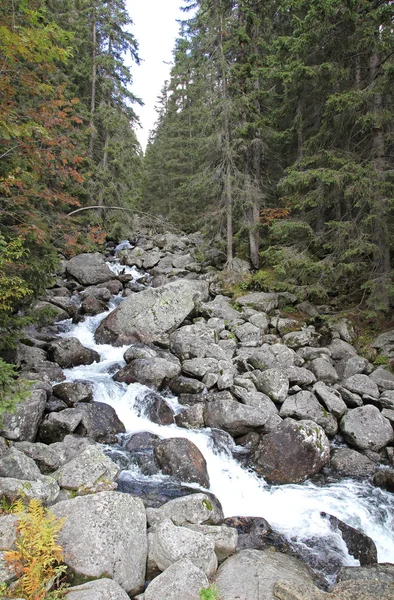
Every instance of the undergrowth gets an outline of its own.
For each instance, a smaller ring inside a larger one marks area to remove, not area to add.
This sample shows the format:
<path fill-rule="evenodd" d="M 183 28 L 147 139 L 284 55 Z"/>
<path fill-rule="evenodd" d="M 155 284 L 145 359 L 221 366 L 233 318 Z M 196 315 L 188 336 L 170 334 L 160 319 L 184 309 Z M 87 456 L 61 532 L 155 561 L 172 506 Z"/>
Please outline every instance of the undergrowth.
<path fill-rule="evenodd" d="M 31 499 L 27 507 L 21 499 L 14 503 L 14 514 L 18 515 L 15 549 L 5 552 L 4 557 L 11 572 L 15 572 L 16 582 L 0 584 L 0 594 L 6 598 L 23 598 L 27 600 L 56 600 L 63 597 L 64 586 L 60 581 L 67 568 L 63 563 L 64 556 L 62 547 L 57 542 L 59 533 L 64 523 L 64 519 L 60 519 L 43 506 L 39 500 Z"/>

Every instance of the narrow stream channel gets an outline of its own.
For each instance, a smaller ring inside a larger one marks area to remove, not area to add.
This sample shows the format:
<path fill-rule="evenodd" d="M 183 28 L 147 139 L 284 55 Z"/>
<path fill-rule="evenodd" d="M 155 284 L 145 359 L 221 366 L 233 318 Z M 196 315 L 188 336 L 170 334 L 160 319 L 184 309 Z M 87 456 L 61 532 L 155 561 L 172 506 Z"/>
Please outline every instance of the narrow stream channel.
<path fill-rule="evenodd" d="M 88 318 L 76 325 L 66 322 L 63 337 L 77 337 L 84 346 L 95 350 L 100 354 L 101 362 L 64 371 L 68 381 L 86 379 L 94 385 L 94 400 L 107 403 L 114 408 L 129 434 L 139 432 L 149 432 L 163 438 L 176 437 L 188 438 L 198 447 L 206 459 L 211 485 L 210 490 L 221 502 L 225 516 L 262 516 L 292 544 L 307 555 L 307 560 L 319 571 L 324 571 L 328 582 L 334 574 L 322 566 L 332 561 L 337 564 L 355 565 L 359 564 L 349 553 L 340 535 L 332 532 L 327 520 L 319 515 L 322 511 L 333 515 L 371 537 L 377 546 L 379 562 L 394 562 L 394 495 L 370 484 L 349 479 L 326 485 L 316 485 L 310 482 L 298 485 L 268 485 L 264 480 L 242 466 L 232 455 L 231 448 L 218 450 L 213 443 L 210 429 L 192 430 L 180 428 L 175 425 L 163 426 L 152 423 L 149 419 L 138 415 L 134 407 L 136 398 L 152 391 L 139 383 L 128 385 L 115 382 L 112 378 L 114 365 L 125 366 L 123 355 L 128 346 L 117 348 L 107 345 L 97 345 L 94 340 L 94 333 L 99 324 L 121 301 L 121 297 L 115 297 L 108 312 Z M 143 481 L 147 479 L 136 467 L 121 475 Z M 176 398 L 166 398 L 175 411 L 180 409 Z M 125 267 L 127 273 L 132 273 L 136 279 L 142 275 L 136 269 Z M 116 264 L 108 263 L 114 271 L 119 269 Z M 152 477 L 164 479 L 168 476 L 156 476 Z"/>

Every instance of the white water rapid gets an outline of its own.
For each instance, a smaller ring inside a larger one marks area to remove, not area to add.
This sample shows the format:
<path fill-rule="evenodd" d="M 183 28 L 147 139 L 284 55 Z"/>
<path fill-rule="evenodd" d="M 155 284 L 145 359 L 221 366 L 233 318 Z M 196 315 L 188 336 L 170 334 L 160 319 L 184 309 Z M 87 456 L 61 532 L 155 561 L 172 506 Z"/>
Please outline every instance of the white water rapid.
<path fill-rule="evenodd" d="M 77 337 L 83 345 L 97 351 L 101 358 L 100 363 L 64 370 L 68 381 L 81 379 L 91 381 L 94 386 L 94 399 L 112 406 L 125 426 L 128 433 L 149 432 L 164 438 L 175 437 L 186 437 L 200 449 L 206 460 L 211 484 L 210 490 L 221 502 L 225 516 L 260 516 L 265 518 L 272 527 L 309 556 L 309 563 L 314 564 L 313 555 L 320 553 L 320 563 L 332 560 L 337 564 L 357 565 L 358 561 L 348 554 L 346 547 L 340 535 L 333 533 L 327 520 L 319 515 L 322 511 L 333 515 L 371 537 L 377 546 L 379 562 L 394 562 L 394 495 L 369 484 L 348 479 L 340 482 L 326 485 L 317 485 L 307 482 L 301 485 L 289 485 L 271 486 L 252 472 L 244 468 L 234 459 L 230 450 L 225 448 L 220 453 L 214 445 L 209 429 L 191 430 L 180 428 L 175 425 L 160 426 L 137 414 L 134 408 L 135 397 L 150 391 L 147 387 L 137 383 L 129 385 L 117 383 L 112 379 L 115 365 L 124 366 L 123 354 L 128 346 L 115 348 L 109 345 L 97 345 L 94 340 L 94 332 L 101 321 L 110 311 L 94 317 L 88 317 L 76 326 L 67 322 L 66 332 L 60 335 Z M 148 479 L 135 468 L 129 472 L 130 476 L 141 480 Z M 165 398 L 175 410 L 180 409 L 177 400 Z M 134 269 L 126 268 L 126 272 L 131 273 L 137 278 L 141 275 Z M 120 303 L 121 297 L 115 297 L 111 311 Z M 119 268 L 111 262 L 110 267 L 118 272 Z M 323 570 L 317 565 L 317 571 Z"/>

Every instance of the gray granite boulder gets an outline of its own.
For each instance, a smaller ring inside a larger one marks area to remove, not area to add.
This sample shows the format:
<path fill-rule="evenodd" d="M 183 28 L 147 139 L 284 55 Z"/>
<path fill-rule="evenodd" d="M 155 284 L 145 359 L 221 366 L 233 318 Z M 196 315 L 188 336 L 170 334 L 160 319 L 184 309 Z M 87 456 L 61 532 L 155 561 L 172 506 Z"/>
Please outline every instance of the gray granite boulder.
<path fill-rule="evenodd" d="M 41 389 L 31 391 L 30 397 L 17 405 L 15 413 L 6 413 L 2 415 L 2 424 L 1 435 L 9 440 L 18 441 L 25 441 L 34 442 L 36 438 L 39 426 L 42 420 L 45 408 L 47 396 L 45 391 Z"/>
<path fill-rule="evenodd" d="M 217 566 L 217 559 L 214 549 L 214 543 L 212 539 L 199 532 L 193 531 L 184 527 L 176 526 L 171 520 L 167 519 L 160 523 L 154 528 L 149 551 L 151 560 L 163 571 L 179 560 L 186 558 L 190 560 L 195 566 L 203 571 L 207 576 L 211 576 L 216 570 Z"/>
<path fill-rule="evenodd" d="M 274 345 L 263 344 L 260 348 L 253 353 L 248 360 L 248 362 L 254 369 L 263 371 L 270 368 L 288 368 L 294 366 L 295 352 L 283 344 L 272 344 Z"/>
<path fill-rule="evenodd" d="M 66 589 L 65 594 L 66 600 L 129 600 L 129 596 L 121 586 L 111 579 L 103 578 L 102 579 L 90 581 L 84 584 Z"/>
<path fill-rule="evenodd" d="M 379 398 L 379 390 L 377 384 L 368 376 L 364 374 L 357 374 L 348 378 L 342 382 L 342 386 L 352 392 L 358 394 L 362 396 L 365 395 L 370 396 L 374 398 Z"/>
<path fill-rule="evenodd" d="M 279 293 L 254 292 L 237 298 L 237 302 L 240 306 L 245 307 L 250 307 L 255 309 L 255 310 L 267 313 L 279 307 Z"/>
<path fill-rule="evenodd" d="M 70 259 L 66 264 L 66 269 L 67 273 L 76 279 L 81 284 L 87 286 L 94 285 L 105 282 L 116 277 L 114 274 L 106 264 L 103 255 L 99 253 L 84 253 Z"/>
<path fill-rule="evenodd" d="M 196 566 L 189 558 L 182 558 L 171 565 L 161 574 L 153 579 L 148 586 L 143 596 L 143 600 L 200 600 L 200 591 L 204 588 L 208 588 L 209 582 L 204 572 Z"/>
<path fill-rule="evenodd" d="M 204 420 L 206 426 L 222 429 L 235 436 L 244 434 L 256 428 L 261 427 L 266 423 L 269 418 L 271 413 L 269 411 L 263 412 L 256 408 L 242 404 L 232 399 L 229 393 L 229 399 L 218 399 L 207 403 L 204 412 Z"/>
<path fill-rule="evenodd" d="M 308 419 L 313 421 L 319 425 L 325 430 L 326 434 L 332 436 L 336 434 L 338 430 L 338 425 L 336 420 L 318 401 L 315 395 L 308 391 L 299 391 L 301 392 L 288 397 L 284 402 L 281 407 L 279 414 L 282 418 L 289 417 L 302 420 L 303 419 Z"/>
<path fill-rule="evenodd" d="M 37 442 L 36 443 L 28 442 L 15 442 L 15 448 L 30 458 L 34 460 L 41 473 L 46 474 L 52 473 L 54 471 L 60 466 L 60 458 L 58 452 L 53 448 L 45 444 Z"/>
<path fill-rule="evenodd" d="M 215 525 L 221 523 L 224 518 L 223 512 L 219 502 L 212 494 L 196 493 L 169 501 L 158 508 L 147 508 L 147 517 L 149 525 L 154 526 L 166 519 L 170 519 L 175 525 L 181 526 L 187 524 L 206 524 Z"/>
<path fill-rule="evenodd" d="M 98 446 L 93 445 L 89 445 L 69 462 L 65 464 L 52 474 L 61 488 L 72 490 L 83 493 L 102 491 L 113 486 L 119 472 L 119 467 L 108 457 L 103 452 Z"/>
<path fill-rule="evenodd" d="M 0 517 L 0 550 L 9 550 L 13 547 L 16 540 L 16 524 L 18 520 L 17 515 L 13 514 L 2 514 Z"/>
<path fill-rule="evenodd" d="M 283 370 L 271 368 L 262 372 L 257 370 L 253 372 L 254 380 L 257 389 L 265 394 L 275 401 L 281 403 L 286 399 L 289 388 L 289 381 L 287 376 Z"/>
<path fill-rule="evenodd" d="M 338 391 L 325 385 L 323 382 L 318 382 L 314 385 L 313 390 L 317 397 L 321 400 L 323 404 L 327 409 L 334 417 L 339 418 L 348 410 L 346 404 Z"/>
<path fill-rule="evenodd" d="M 0 497 L 5 497 L 7 501 L 13 502 L 16 499 L 20 498 L 29 500 L 33 498 L 36 499 L 41 500 L 43 504 L 50 505 L 54 503 L 59 494 L 60 489 L 55 479 L 49 476 L 41 476 L 41 478 L 34 481 L 17 479 L 9 477 L 4 477 L 0 478 Z"/>
<path fill-rule="evenodd" d="M 303 563 L 294 557 L 268 550 L 261 551 L 257 550 L 243 550 L 229 558 L 220 566 L 213 580 L 217 588 L 221 600 L 234 600 L 238 599 L 247 600 L 274 600 L 273 592 L 274 586 L 278 580 L 285 581 L 295 584 L 308 583 L 312 584 L 313 580 L 310 569 Z"/>
<path fill-rule="evenodd" d="M 274 431 L 263 436 L 257 449 L 252 458 L 252 464 L 258 473 L 274 483 L 297 483 L 318 472 L 330 459 L 330 443 L 323 429 L 313 421 L 307 420 L 296 421 L 287 417 Z"/>
<path fill-rule="evenodd" d="M 0 458 L 0 477 L 10 477 L 16 479 L 29 480 L 33 481 L 41 477 L 41 473 L 38 467 L 32 458 L 30 458 L 20 451 L 15 448 L 10 448 L 7 453 Z"/>
<path fill-rule="evenodd" d="M 200 281 L 178 280 L 164 285 L 156 289 L 148 288 L 138 293 L 134 293 L 124 300 L 120 306 L 104 319 L 96 331 L 95 338 L 100 343 L 111 343 L 117 346 L 138 341 L 148 342 L 158 340 L 163 333 L 174 331 L 189 315 L 195 307 L 197 302 L 208 300 L 208 282 Z"/>
<path fill-rule="evenodd" d="M 89 382 L 79 381 L 72 382 L 63 382 L 58 384 L 53 387 L 53 391 L 54 395 L 64 401 L 70 408 L 79 402 L 90 402 L 93 398 L 93 391 L 92 386 Z"/>
<path fill-rule="evenodd" d="M 134 595 L 140 592 L 144 586 L 147 554 L 146 518 L 145 509 L 141 500 L 131 495 L 108 491 L 60 502 L 51 509 L 57 517 L 66 518 L 58 539 L 65 552 L 65 562 L 74 574 L 75 579 L 80 581 L 100 578 L 104 576 L 109 577 L 119 584 L 128 594 Z"/>
<path fill-rule="evenodd" d="M 229 298 L 221 295 L 217 295 L 212 302 L 204 303 L 200 304 L 199 307 L 200 312 L 207 318 L 211 317 L 215 317 L 223 319 L 230 321 L 241 317 L 241 313 L 235 309 L 231 306 Z"/>
<path fill-rule="evenodd" d="M 136 359 L 132 361 L 114 375 L 114 381 L 123 382 L 128 384 L 138 382 L 149 387 L 160 389 L 166 385 L 172 378 L 180 374 L 181 368 L 179 361 L 177 359 L 171 360 L 159 357 L 152 357 L 150 358 Z"/>
<path fill-rule="evenodd" d="M 330 361 L 323 358 L 317 358 L 312 360 L 309 367 L 319 381 L 323 381 L 324 383 L 333 384 L 337 382 L 339 378 L 337 373 Z"/>
<path fill-rule="evenodd" d="M 340 427 L 345 439 L 350 445 L 362 450 L 371 449 L 369 450 L 378 451 L 385 446 L 394 440 L 394 432 L 389 420 L 385 418 L 375 406 L 369 405 L 350 410 L 341 420 Z"/>

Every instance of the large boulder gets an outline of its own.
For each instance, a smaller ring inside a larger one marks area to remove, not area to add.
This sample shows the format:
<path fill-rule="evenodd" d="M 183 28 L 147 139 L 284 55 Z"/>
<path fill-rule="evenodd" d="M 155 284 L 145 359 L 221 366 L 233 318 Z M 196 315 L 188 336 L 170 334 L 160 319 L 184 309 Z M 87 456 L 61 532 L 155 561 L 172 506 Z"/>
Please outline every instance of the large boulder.
<path fill-rule="evenodd" d="M 367 405 L 349 411 L 341 420 L 340 425 L 341 430 L 346 441 L 351 445 L 359 449 L 365 450 L 368 449 L 378 451 L 385 446 L 394 440 L 394 432 L 389 420 L 385 418 L 375 406 L 371 405 Z"/>
<path fill-rule="evenodd" d="M 79 381 L 75 381 L 73 382 L 63 382 L 54 386 L 53 391 L 54 395 L 64 401 L 70 408 L 79 402 L 90 402 L 93 398 L 93 391 L 92 386 L 89 382 Z"/>
<path fill-rule="evenodd" d="M 25 441 L 34 442 L 44 413 L 47 397 L 46 392 L 41 388 L 36 390 L 32 390 L 29 397 L 21 403 L 17 405 L 15 413 L 6 413 L 2 415 L 2 426 L 1 435 L 9 440 L 18 441 Z"/>
<path fill-rule="evenodd" d="M 157 508 L 147 508 L 147 517 L 149 525 L 155 525 L 166 519 L 170 519 L 176 525 L 181 526 L 187 523 L 196 524 L 218 524 L 222 522 L 224 517 L 220 503 L 214 496 L 201 493 L 198 493 L 174 499 Z"/>
<path fill-rule="evenodd" d="M 307 420 L 296 421 L 289 418 L 283 421 L 275 430 L 263 436 L 257 449 L 252 458 L 252 463 L 258 473 L 274 483 L 297 483 L 320 471 L 330 458 L 330 446 L 329 441 L 323 429 L 313 421 Z"/>
<path fill-rule="evenodd" d="M 60 457 L 56 450 L 47 445 L 38 442 L 34 443 L 30 442 L 15 442 L 15 448 L 23 453 L 30 458 L 34 460 L 41 473 L 48 474 L 56 470 L 60 464 Z"/>
<path fill-rule="evenodd" d="M 89 437 L 98 442 L 103 443 L 115 443 L 117 440 L 117 434 L 125 432 L 125 428 L 122 422 L 118 418 L 114 409 L 107 403 L 93 402 L 88 404 L 80 404 L 75 408 L 69 408 L 58 412 L 53 412 L 49 413 L 41 425 L 39 430 L 40 440 L 45 443 L 49 444 L 62 441 L 66 435 L 73 433 Z"/>
<path fill-rule="evenodd" d="M 64 549 L 66 563 L 73 573 L 76 583 L 104 577 L 109 577 L 119 584 L 128 594 L 134 595 L 140 592 L 144 586 L 147 554 L 146 516 L 145 509 L 141 500 L 130 495 L 109 491 L 80 497 L 60 502 L 53 507 L 52 511 L 58 517 L 66 519 L 58 539 L 59 543 Z"/>
<path fill-rule="evenodd" d="M 215 571 L 217 567 L 217 559 L 214 549 L 214 543 L 212 539 L 199 532 L 193 531 L 184 527 L 176 526 L 171 520 L 167 519 L 157 525 L 154 529 L 150 542 L 150 550 L 149 548 L 150 559 L 163 571 L 179 560 L 185 558 L 189 559 L 194 565 L 200 569 L 208 576 L 212 575 Z"/>
<path fill-rule="evenodd" d="M 10 448 L 7 453 L 0 458 L 0 477 L 11 477 L 16 479 L 29 480 L 33 481 L 38 479 L 41 477 L 41 473 L 38 467 L 32 458 L 30 458 L 15 448 Z"/>
<path fill-rule="evenodd" d="M 342 477 L 366 478 L 374 474 L 377 465 L 366 456 L 350 448 L 339 448 L 334 450 L 330 463 L 330 467 L 334 473 Z"/>
<path fill-rule="evenodd" d="M 308 419 L 313 421 L 320 425 L 325 430 L 326 434 L 332 436 L 336 434 L 338 430 L 337 420 L 319 403 L 315 395 L 308 391 L 302 391 L 298 393 L 288 397 L 282 405 L 279 415 L 283 418 L 290 417 L 296 419 Z"/>
<path fill-rule="evenodd" d="M 248 363 L 252 365 L 254 369 L 263 371 L 271 368 L 282 369 L 286 369 L 294 365 L 295 355 L 294 351 L 283 344 L 277 344 L 270 345 L 264 344 L 249 357 Z"/>
<path fill-rule="evenodd" d="M 172 378 L 180 374 L 181 368 L 179 361 L 177 359 L 171 360 L 159 357 L 153 357 L 149 358 L 143 358 L 134 360 L 124 367 L 114 375 L 114 381 L 123 382 L 128 384 L 137 382 L 147 386 L 159 389 L 167 385 Z"/>
<path fill-rule="evenodd" d="M 283 370 L 272 368 L 270 368 L 262 372 L 257 370 L 253 372 L 256 387 L 261 392 L 262 392 L 268 396 L 273 400 L 281 403 L 286 399 L 289 388 L 289 380 L 286 374 Z"/>
<path fill-rule="evenodd" d="M 49 357 L 63 368 L 69 368 L 81 365 L 89 365 L 95 362 L 100 362 L 100 355 L 95 351 L 85 347 L 81 343 L 77 338 L 70 337 L 72 338 L 63 338 L 51 343 L 48 353 Z"/>
<path fill-rule="evenodd" d="M 87 286 L 94 285 L 105 282 L 115 277 L 114 274 L 106 264 L 103 256 L 99 253 L 84 253 L 70 259 L 66 264 L 66 269 L 67 273 L 76 279 L 81 284 Z"/>
<path fill-rule="evenodd" d="M 94 445 L 89 445 L 83 451 L 52 474 L 61 488 L 77 491 L 81 493 L 95 492 L 114 487 L 114 482 L 119 472 L 119 467 L 108 457 L 103 452 L 100 448 Z"/>
<path fill-rule="evenodd" d="M 238 599 L 253 600 L 274 600 L 273 589 L 278 580 L 286 581 L 294 584 L 313 583 L 311 573 L 308 567 L 299 560 L 291 556 L 268 550 L 261 551 L 257 550 L 243 550 L 229 558 L 220 566 L 213 580 L 217 588 L 221 600 L 234 600 Z"/>
<path fill-rule="evenodd" d="M 333 515 L 322 513 L 323 517 L 327 518 L 333 531 L 340 533 L 347 547 L 350 554 L 359 561 L 361 566 L 377 563 L 377 549 L 375 543 L 370 537 L 358 530 L 348 525 Z"/>
<path fill-rule="evenodd" d="M 148 342 L 158 340 L 165 333 L 175 330 L 193 310 L 197 302 L 207 300 L 208 296 L 208 284 L 204 281 L 177 280 L 155 289 L 149 288 L 138 293 L 131 294 L 119 307 L 104 319 L 96 331 L 96 340 L 100 343 L 111 343 L 117 346 L 138 341 Z"/>
<path fill-rule="evenodd" d="M 207 403 L 204 412 L 205 426 L 223 429 L 234 436 L 244 434 L 256 428 L 261 427 L 265 424 L 272 414 L 270 410 L 261 411 L 260 409 L 245 405 L 232 399 L 230 393 L 229 398 L 219 399 Z"/>
<path fill-rule="evenodd" d="M 152 422 L 163 425 L 168 425 L 174 423 L 174 416 L 172 410 L 163 397 L 159 394 L 155 392 L 150 392 L 146 393 L 143 393 L 137 396 L 134 403 L 134 407 L 139 415 L 147 417 Z"/>
<path fill-rule="evenodd" d="M 155 448 L 155 456 L 163 472 L 174 477 L 183 482 L 190 483 L 196 483 L 206 488 L 210 486 L 206 462 L 202 454 L 195 444 L 184 438 L 169 438 L 156 443 Z"/>
<path fill-rule="evenodd" d="M 66 600 L 129 600 L 129 596 L 120 585 L 111 579 L 103 578 L 102 579 L 91 581 L 82 585 L 66 589 L 65 594 Z"/>
<path fill-rule="evenodd" d="M 362 396 L 365 395 L 370 396 L 374 398 L 379 398 L 379 390 L 377 385 L 369 376 L 362 374 L 357 374 L 348 378 L 342 382 L 343 387 L 354 393 L 359 394 Z"/>
<path fill-rule="evenodd" d="M 189 359 L 205 357 L 210 346 L 215 344 L 215 331 L 203 322 L 198 322 L 192 325 L 187 325 L 180 328 L 173 332 L 170 336 L 170 351 L 178 357 L 182 361 Z"/>
<path fill-rule="evenodd" d="M 201 600 L 200 591 L 204 588 L 208 588 L 209 582 L 204 572 L 193 564 L 191 560 L 187 558 L 182 558 L 170 566 L 149 584 L 143 596 L 144 600 Z"/>
<path fill-rule="evenodd" d="M 41 478 L 34 481 L 18 479 L 10 477 L 0 477 L 0 497 L 4 497 L 7 501 L 12 503 L 17 499 L 21 499 L 26 500 L 35 499 L 39 500 L 43 503 L 49 505 L 54 503 L 60 492 L 60 488 L 54 478 L 47 476 L 41 476 Z"/>

